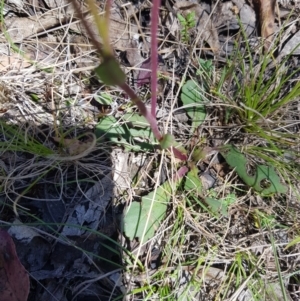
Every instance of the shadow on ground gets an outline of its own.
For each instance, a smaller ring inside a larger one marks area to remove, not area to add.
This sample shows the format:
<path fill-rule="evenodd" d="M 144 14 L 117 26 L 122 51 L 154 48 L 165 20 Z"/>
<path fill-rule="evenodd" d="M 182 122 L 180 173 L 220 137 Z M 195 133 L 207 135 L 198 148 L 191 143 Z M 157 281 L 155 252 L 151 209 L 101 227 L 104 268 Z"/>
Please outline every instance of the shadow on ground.
<path fill-rule="evenodd" d="M 120 251 L 117 243 L 118 227 L 115 217 L 115 209 L 112 205 L 114 186 L 112 176 L 111 150 L 102 145 L 97 145 L 83 156 L 79 155 L 84 150 L 84 144 L 88 149 L 91 142 L 89 138 L 94 136 L 81 128 L 64 129 L 65 136 L 61 142 L 52 138 L 55 134 L 55 130 L 45 126 L 8 126 L 3 123 L 0 142 L 2 146 L 0 155 L 1 163 L 1 191 L 0 200 L 2 209 L 0 214 L 1 226 L 6 229 L 15 241 L 18 256 L 29 274 L 31 287 L 28 301 L 44 300 L 75 301 L 111 300 L 121 295 L 120 287 L 121 279 L 121 264 Z M 13 204 L 17 204 L 18 217 L 13 213 Z M 78 148 L 79 154 L 73 148 L 70 155 L 70 145 Z"/>

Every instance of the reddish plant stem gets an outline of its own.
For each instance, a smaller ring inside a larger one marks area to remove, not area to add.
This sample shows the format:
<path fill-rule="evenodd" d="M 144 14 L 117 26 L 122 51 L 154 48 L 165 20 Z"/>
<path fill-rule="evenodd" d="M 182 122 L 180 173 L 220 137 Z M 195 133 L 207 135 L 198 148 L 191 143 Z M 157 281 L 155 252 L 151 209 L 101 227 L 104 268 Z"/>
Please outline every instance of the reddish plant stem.
<path fill-rule="evenodd" d="M 184 166 L 180 167 L 178 171 L 177 170 L 174 176 L 174 180 L 178 180 L 184 177 L 185 175 L 188 171 L 189 170 L 188 167 Z"/>
<path fill-rule="evenodd" d="M 173 153 L 175 157 L 183 161 L 186 161 L 187 159 L 187 155 L 178 150 L 176 147 L 171 146 L 170 149 L 172 153 Z"/>
<path fill-rule="evenodd" d="M 151 78 L 151 113 L 155 118 L 156 114 L 157 94 L 157 80 L 158 60 L 158 49 L 157 34 L 158 30 L 159 14 L 159 9 L 161 1 L 162 0 L 154 0 L 151 12 L 151 73 L 152 71 Z"/>
<path fill-rule="evenodd" d="M 118 85 L 130 98 L 132 102 L 136 104 L 141 114 L 145 117 L 148 122 L 155 137 L 159 141 L 161 142 L 162 136 L 158 128 L 156 116 L 157 90 L 157 72 L 158 62 L 157 39 L 158 17 L 160 4 L 161 0 L 154 0 L 152 10 L 152 19 L 151 32 L 152 36 L 151 43 L 151 68 L 152 72 L 151 89 L 152 93 L 151 102 L 151 111 L 149 111 L 145 105 L 135 92 L 134 92 L 126 82 Z M 81 9 L 76 0 L 69 0 L 73 5 L 76 12 L 80 18 L 83 25 L 92 43 L 95 47 L 100 55 L 104 60 L 107 59 L 102 50 L 102 45 L 98 41 L 86 20 L 85 17 L 87 14 L 82 12 Z M 187 156 L 180 151 L 174 147 L 169 147 L 170 151 L 178 158 L 184 161 L 187 160 Z M 107 5 L 108 11 L 110 11 L 111 5 L 113 0 L 108 0 Z M 109 14 L 107 12 L 106 17 L 109 18 Z"/>
<path fill-rule="evenodd" d="M 155 137 L 159 142 L 162 138 L 162 136 L 160 133 L 158 128 L 157 123 L 156 117 L 152 115 L 152 114 L 147 108 L 140 98 L 137 95 L 130 87 L 127 83 L 123 83 L 125 84 L 120 85 L 120 87 L 130 98 L 137 106 L 140 112 L 146 119 L 149 123 Z"/>

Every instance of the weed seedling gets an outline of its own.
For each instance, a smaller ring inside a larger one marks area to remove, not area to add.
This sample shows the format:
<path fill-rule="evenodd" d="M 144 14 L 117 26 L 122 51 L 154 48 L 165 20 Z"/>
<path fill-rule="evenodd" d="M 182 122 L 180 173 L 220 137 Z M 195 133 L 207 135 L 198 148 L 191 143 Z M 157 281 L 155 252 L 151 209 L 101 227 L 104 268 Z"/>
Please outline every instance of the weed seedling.
<path fill-rule="evenodd" d="M 190 38 L 189 33 L 191 29 L 195 27 L 196 23 L 195 12 L 190 12 L 185 17 L 179 13 L 177 15 L 179 21 L 182 27 L 181 34 L 181 36 L 182 42 L 187 43 L 189 42 Z"/>

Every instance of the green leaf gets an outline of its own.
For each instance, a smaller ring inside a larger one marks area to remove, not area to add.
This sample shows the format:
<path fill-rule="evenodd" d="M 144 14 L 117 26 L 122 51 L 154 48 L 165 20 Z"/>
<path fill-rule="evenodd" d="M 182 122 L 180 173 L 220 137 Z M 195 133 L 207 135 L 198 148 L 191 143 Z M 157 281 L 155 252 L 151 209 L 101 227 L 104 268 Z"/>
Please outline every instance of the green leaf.
<path fill-rule="evenodd" d="M 295 245 L 300 243 L 300 237 L 297 237 L 291 241 L 285 248 L 285 250 Z"/>
<path fill-rule="evenodd" d="M 125 113 L 121 118 L 124 122 L 128 122 L 132 123 L 133 126 L 136 127 L 146 128 L 150 129 L 149 123 L 144 116 L 141 115 L 137 113 L 128 112 L 130 113 Z"/>
<path fill-rule="evenodd" d="M 101 139 L 110 141 L 114 144 L 125 147 L 126 150 L 139 151 L 153 151 L 153 149 L 157 143 L 153 134 L 148 124 L 147 128 L 145 123 L 142 117 L 135 113 L 136 114 L 126 114 L 119 120 L 118 120 L 112 116 L 106 116 L 102 118 L 99 122 L 96 127 L 95 133 L 96 137 Z"/>
<path fill-rule="evenodd" d="M 107 85 L 120 85 L 124 84 L 126 80 L 126 76 L 122 69 L 121 69 L 119 64 L 114 57 L 107 57 L 109 58 L 105 58 L 103 62 L 95 69 L 95 72 L 102 82 Z"/>
<path fill-rule="evenodd" d="M 174 139 L 173 135 L 169 134 L 165 134 L 159 142 L 160 142 L 160 145 L 162 149 L 166 149 L 170 147 L 175 145 L 176 141 L 175 143 L 175 137 Z"/>
<path fill-rule="evenodd" d="M 96 95 L 95 98 L 95 100 L 99 103 L 103 105 L 111 105 L 113 101 L 111 95 L 110 95 L 106 93 L 101 93 L 100 95 Z"/>
<path fill-rule="evenodd" d="M 192 154 L 192 158 L 193 162 L 196 162 L 200 160 L 205 158 L 207 154 L 204 148 L 195 148 Z"/>
<path fill-rule="evenodd" d="M 193 12 L 188 13 L 186 17 L 187 23 L 188 23 L 188 27 L 191 28 L 195 26 L 196 25 L 195 12 L 196 11 L 191 11 Z"/>
<path fill-rule="evenodd" d="M 30 94 L 31 99 L 35 102 L 39 102 L 40 100 L 38 95 L 33 93 Z"/>
<path fill-rule="evenodd" d="M 188 192 L 193 192 L 197 195 L 201 194 L 202 190 L 202 183 L 198 175 L 199 171 L 197 167 L 195 166 L 193 166 L 186 176 L 186 178 L 184 186 L 184 190 Z"/>
<path fill-rule="evenodd" d="M 205 60 L 201 58 L 199 58 L 199 63 L 200 67 L 197 71 L 197 75 L 202 75 L 203 73 L 208 77 L 210 77 L 212 74 L 213 66 L 213 62 L 210 60 Z"/>
<path fill-rule="evenodd" d="M 41 68 L 41 70 L 47 73 L 53 74 L 54 72 L 54 68 L 48 67 L 46 68 Z M 24 54 L 25 56 L 25 53 Z"/>
<path fill-rule="evenodd" d="M 206 114 L 205 108 L 203 104 L 203 98 L 200 91 L 198 86 L 197 83 L 192 80 L 189 80 L 183 85 L 181 95 L 181 99 L 185 107 L 185 109 L 187 113 L 192 120 L 192 130 L 194 130 L 200 126 L 203 122 L 205 120 Z"/>
<path fill-rule="evenodd" d="M 117 136 L 126 134 L 122 126 L 120 125 L 115 117 L 109 115 L 102 118 L 96 127 L 96 134 L 97 138 L 103 137 L 106 135 L 110 136 L 111 135 L 115 135 Z"/>
<path fill-rule="evenodd" d="M 228 203 L 224 202 L 222 199 L 220 200 L 214 198 L 208 197 L 207 198 L 206 196 L 205 201 L 209 206 L 212 212 L 217 216 L 219 216 L 220 213 L 223 216 L 228 217 Z"/>
<path fill-rule="evenodd" d="M 199 78 L 199 82 L 201 83 L 201 88 L 205 91 L 209 91 L 210 87 L 210 84 L 209 84 L 211 80 L 213 71 L 213 64 L 212 60 L 205 60 L 201 58 L 199 58 L 199 67 L 196 73 L 197 74 Z"/>
<path fill-rule="evenodd" d="M 287 193 L 287 187 L 282 184 L 279 177 L 276 172 L 273 166 L 261 165 L 257 165 L 255 171 L 255 175 L 249 175 L 247 171 L 247 159 L 238 149 L 231 145 L 229 145 L 220 151 L 220 152 L 230 167 L 234 168 L 239 176 L 244 182 L 247 185 L 254 188 L 258 192 L 259 192 L 263 195 L 270 195 L 274 193 Z"/>
<path fill-rule="evenodd" d="M 199 199 L 199 195 L 201 195 L 203 187 L 202 184 L 201 180 L 198 175 L 199 171 L 197 167 L 195 166 L 194 165 L 186 176 L 185 184 L 184 185 L 184 189 L 186 192 L 190 192 L 190 196 Z M 210 210 L 214 215 L 219 216 L 220 214 L 227 217 L 228 215 L 228 208 L 231 203 L 233 203 L 233 199 L 223 200 L 225 199 L 219 200 L 218 199 L 211 197 L 207 197 L 203 199 L 207 205 L 208 205 Z M 204 205 L 200 205 L 207 210 L 208 210 Z"/>
<path fill-rule="evenodd" d="M 142 196 L 141 202 L 134 202 L 130 205 L 129 209 L 124 218 L 124 223 L 123 227 L 125 235 L 131 240 L 135 238 L 139 239 L 142 244 L 153 237 L 161 222 L 164 218 L 166 213 L 167 207 L 170 200 L 172 193 L 172 189 L 176 187 L 176 183 L 170 184 L 170 182 L 165 182 L 154 191 L 143 197 Z M 145 230 L 145 236 L 142 238 L 144 232 Z"/>
<path fill-rule="evenodd" d="M 180 14 L 178 12 L 177 17 L 182 26 L 186 25 L 187 23 L 186 19 Z"/>

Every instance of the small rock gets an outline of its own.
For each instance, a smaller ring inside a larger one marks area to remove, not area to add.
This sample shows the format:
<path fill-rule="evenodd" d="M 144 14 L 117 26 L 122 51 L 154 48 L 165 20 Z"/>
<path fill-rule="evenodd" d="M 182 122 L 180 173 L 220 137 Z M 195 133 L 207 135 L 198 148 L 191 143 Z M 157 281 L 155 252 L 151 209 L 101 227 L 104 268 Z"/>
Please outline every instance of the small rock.
<path fill-rule="evenodd" d="M 203 173 L 202 173 L 200 177 L 203 185 L 204 189 L 209 189 L 213 187 L 216 181 L 215 178 L 214 178 L 209 174 L 211 173 L 205 172 Z"/>

